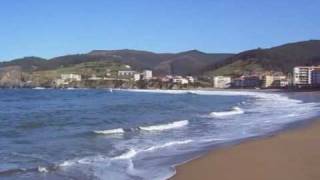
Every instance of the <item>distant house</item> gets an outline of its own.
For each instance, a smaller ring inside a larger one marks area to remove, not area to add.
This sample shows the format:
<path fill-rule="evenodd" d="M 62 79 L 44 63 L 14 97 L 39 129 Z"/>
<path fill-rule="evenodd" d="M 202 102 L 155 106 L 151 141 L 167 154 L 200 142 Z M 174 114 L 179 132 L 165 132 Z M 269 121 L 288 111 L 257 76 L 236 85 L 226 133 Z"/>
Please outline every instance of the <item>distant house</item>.
<path fill-rule="evenodd" d="M 70 83 L 62 79 L 56 79 L 54 82 L 56 86 L 62 86 L 67 85 Z"/>
<path fill-rule="evenodd" d="M 135 73 L 133 77 L 134 81 L 139 81 L 143 78 L 141 78 L 141 74 L 140 73 L 136 73 L 136 75 Z"/>
<path fill-rule="evenodd" d="M 118 71 L 118 76 L 120 77 L 124 77 L 128 78 L 129 77 L 133 77 L 134 75 L 135 73 L 136 75 L 136 71 L 128 70 L 124 70 L 122 71 Z"/>
<path fill-rule="evenodd" d="M 75 74 L 61 74 L 61 78 L 60 79 L 56 79 L 54 82 L 56 86 L 62 86 L 67 85 L 72 82 L 78 82 L 82 80 L 81 75 Z"/>
<path fill-rule="evenodd" d="M 82 77 L 81 79 L 81 75 L 77 74 L 61 74 L 61 79 L 64 81 L 81 81 Z"/>
<path fill-rule="evenodd" d="M 173 76 L 172 82 L 178 84 L 184 85 L 189 83 L 188 79 L 184 78 L 181 76 L 175 76 L 174 78 Z"/>
<path fill-rule="evenodd" d="M 151 80 L 153 76 L 152 71 L 150 70 L 144 70 L 142 74 L 144 80 Z"/>
<path fill-rule="evenodd" d="M 225 76 L 215 76 L 213 80 L 214 89 L 215 88 L 229 88 L 231 85 L 231 77 Z"/>
<path fill-rule="evenodd" d="M 165 75 L 167 76 L 161 78 L 161 81 L 167 83 L 172 81 L 173 80 L 173 76 L 169 75 Z"/>
<path fill-rule="evenodd" d="M 87 79 L 90 80 L 94 80 L 92 81 L 102 80 L 104 78 L 98 77 L 94 74 L 89 78 Z"/>
<path fill-rule="evenodd" d="M 134 81 L 147 80 L 151 80 L 153 78 L 152 73 L 152 71 L 150 70 L 145 70 L 141 73 L 134 73 L 133 76 Z"/>
<path fill-rule="evenodd" d="M 186 78 L 189 82 L 190 83 L 194 83 L 195 81 L 194 77 L 190 76 L 186 76 Z"/>

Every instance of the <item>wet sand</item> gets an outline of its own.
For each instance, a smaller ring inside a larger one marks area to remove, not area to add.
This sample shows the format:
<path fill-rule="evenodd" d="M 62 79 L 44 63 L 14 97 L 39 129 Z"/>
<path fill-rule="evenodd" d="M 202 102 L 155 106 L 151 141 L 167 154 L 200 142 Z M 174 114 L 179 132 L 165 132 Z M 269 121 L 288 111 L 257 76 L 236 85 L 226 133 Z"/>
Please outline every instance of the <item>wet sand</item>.
<path fill-rule="evenodd" d="M 320 121 L 316 121 L 307 126 L 292 130 L 287 131 L 273 136 L 257 140 L 253 140 L 246 142 L 227 148 L 222 148 L 214 151 L 198 159 L 177 167 L 177 173 L 171 180 L 320 180 Z"/>

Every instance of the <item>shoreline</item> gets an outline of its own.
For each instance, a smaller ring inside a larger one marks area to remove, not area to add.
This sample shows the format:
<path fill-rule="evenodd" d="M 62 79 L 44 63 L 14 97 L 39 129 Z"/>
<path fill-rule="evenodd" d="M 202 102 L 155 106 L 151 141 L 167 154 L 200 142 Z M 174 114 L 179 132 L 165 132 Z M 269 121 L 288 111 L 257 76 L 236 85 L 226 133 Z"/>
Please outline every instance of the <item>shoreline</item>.
<path fill-rule="evenodd" d="M 227 88 L 223 89 L 217 88 L 207 87 L 191 88 L 171 89 L 167 89 L 143 88 L 122 88 L 102 87 L 68 87 L 64 88 L 58 87 L 18 87 L 12 88 L 4 87 L 0 87 L 0 90 L 11 89 L 20 89 L 47 90 L 66 90 L 70 89 L 77 90 L 81 90 L 85 89 L 90 90 L 109 90 L 107 89 L 120 90 L 134 89 L 141 90 L 180 90 L 184 91 L 188 90 L 193 91 L 193 90 L 214 91 L 238 91 L 259 92 L 282 92 L 286 93 L 295 92 L 302 92 L 300 93 L 307 92 L 320 92 L 320 88 L 312 88 L 314 89 L 308 88 L 295 89 L 277 88 L 263 88 L 259 89 L 249 88 Z"/>
<path fill-rule="evenodd" d="M 297 124 L 293 124 L 291 128 L 288 127 L 273 133 L 262 137 L 252 138 L 224 146 L 219 147 L 199 157 L 182 164 L 175 167 L 176 171 L 175 175 L 168 179 L 173 180 L 192 180 L 196 179 L 207 180 L 253 180 L 257 179 L 262 180 L 316 180 L 320 179 L 320 142 L 319 144 L 320 136 L 320 116 Z"/>

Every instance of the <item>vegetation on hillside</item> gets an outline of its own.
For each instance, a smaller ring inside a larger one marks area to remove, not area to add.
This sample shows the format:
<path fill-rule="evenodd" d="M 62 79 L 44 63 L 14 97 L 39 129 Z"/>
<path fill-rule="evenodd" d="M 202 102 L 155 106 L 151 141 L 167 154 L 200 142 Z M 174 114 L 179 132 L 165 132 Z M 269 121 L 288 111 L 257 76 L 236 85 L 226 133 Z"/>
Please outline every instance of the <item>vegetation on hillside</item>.
<path fill-rule="evenodd" d="M 209 75 L 229 75 L 238 76 L 247 73 L 263 72 L 268 71 L 281 72 L 285 74 L 292 72 L 293 67 L 297 66 L 312 65 L 320 65 L 320 40 L 311 40 L 313 41 L 308 41 L 288 44 L 268 49 L 259 49 L 247 51 L 236 55 L 226 59 L 226 60 L 208 67 L 206 74 Z"/>
<path fill-rule="evenodd" d="M 29 72 L 35 71 L 54 70 L 61 68 L 69 68 L 81 63 L 90 62 L 117 62 L 126 65 L 130 65 L 135 70 L 142 71 L 140 70 L 148 69 L 153 70 L 156 75 L 174 74 L 177 75 L 190 75 L 201 74 L 206 67 L 223 60 L 226 58 L 231 56 L 231 54 L 209 54 L 198 51 L 189 51 L 181 53 L 156 53 L 144 51 L 128 50 L 116 50 L 112 51 L 102 50 L 96 50 L 86 54 L 81 54 L 62 56 L 47 60 L 35 57 L 28 57 L 7 62 L 0 63 L 0 67 L 17 66 L 21 67 L 22 71 Z"/>

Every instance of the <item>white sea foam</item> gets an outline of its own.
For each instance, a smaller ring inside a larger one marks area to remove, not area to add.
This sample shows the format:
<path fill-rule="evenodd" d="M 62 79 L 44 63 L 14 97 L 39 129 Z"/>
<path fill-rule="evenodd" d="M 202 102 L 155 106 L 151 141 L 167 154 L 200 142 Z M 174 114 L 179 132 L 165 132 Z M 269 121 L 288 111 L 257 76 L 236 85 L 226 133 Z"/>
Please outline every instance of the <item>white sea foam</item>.
<path fill-rule="evenodd" d="M 103 130 L 94 131 L 94 133 L 99 134 L 106 134 L 104 135 L 113 134 L 121 134 L 125 132 L 124 129 L 120 128 L 117 129 Z"/>
<path fill-rule="evenodd" d="M 43 90 L 47 88 L 42 87 L 36 87 L 32 89 L 37 90 Z"/>
<path fill-rule="evenodd" d="M 119 156 L 112 158 L 112 160 L 124 160 L 131 159 L 137 155 L 138 153 L 136 150 L 132 149 L 130 149 L 130 150 L 123 154 Z"/>
<path fill-rule="evenodd" d="M 38 168 L 38 172 L 43 173 L 47 173 L 48 171 L 48 169 L 44 167 L 39 166 Z"/>
<path fill-rule="evenodd" d="M 282 125 L 286 123 L 304 119 L 319 111 L 314 109 L 319 104 L 303 103 L 302 101 L 291 99 L 282 94 L 272 93 L 236 91 L 208 91 L 152 90 L 127 90 L 129 91 L 158 93 L 179 94 L 190 93 L 200 95 L 237 96 L 246 96 L 250 98 L 244 103 L 239 104 L 239 107 L 223 112 L 212 112 L 215 117 L 230 117 L 231 121 L 204 121 L 210 128 L 202 130 L 200 125 L 192 135 L 189 131 L 186 135 L 191 138 L 183 141 L 179 133 L 176 137 L 170 136 L 168 137 L 164 132 L 154 138 L 152 133 L 144 135 L 120 142 L 115 142 L 116 149 L 124 153 L 114 157 L 115 154 L 98 157 L 93 156 L 73 161 L 67 161 L 60 166 L 83 165 L 89 165 L 92 170 L 99 172 L 106 172 L 106 174 L 101 175 L 102 179 L 110 179 L 110 177 L 118 177 L 112 179 L 130 179 L 130 177 L 141 177 L 141 179 L 158 179 L 167 172 L 157 166 L 153 167 L 155 160 L 151 158 L 168 152 L 169 156 L 172 150 L 176 146 L 187 146 L 182 149 L 187 151 L 190 149 L 208 145 L 212 142 L 220 143 L 245 138 L 252 137 L 273 131 Z M 160 131 L 183 127 L 189 124 L 188 120 L 184 120 L 170 123 L 137 128 L 142 131 Z M 94 133 L 109 134 L 104 131 L 98 131 Z M 152 164 L 149 165 L 148 159 L 152 159 Z M 179 153 L 180 149 L 172 152 Z M 202 125 L 201 119 L 198 124 Z M 109 172 L 103 171 L 107 168 Z M 153 137 L 149 140 L 149 135 Z M 173 172 L 171 168 L 167 170 Z M 190 128 L 191 132 L 195 129 Z M 113 130 L 105 130 L 109 132 Z M 143 167 L 139 167 L 142 163 Z"/>
<path fill-rule="evenodd" d="M 233 107 L 232 110 L 228 111 L 216 112 L 211 112 L 210 115 L 212 117 L 219 117 L 230 116 L 242 114 L 244 113 L 244 109 L 243 111 L 240 107 Z"/>
<path fill-rule="evenodd" d="M 193 142 L 193 140 L 185 140 L 183 141 L 174 141 L 170 142 L 160 145 L 153 146 L 144 150 L 145 151 L 154 151 L 156 150 L 165 148 L 177 145 L 181 145 L 188 144 Z"/>
<path fill-rule="evenodd" d="M 178 121 L 166 124 L 157 125 L 149 126 L 142 126 L 138 128 L 145 131 L 160 131 L 172 129 L 180 128 L 188 125 L 189 123 L 189 121 L 187 120 L 181 120 L 183 121 Z"/>
<path fill-rule="evenodd" d="M 75 164 L 74 161 L 65 161 L 63 162 L 57 166 L 61 167 L 67 167 L 71 166 Z"/>

